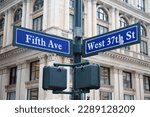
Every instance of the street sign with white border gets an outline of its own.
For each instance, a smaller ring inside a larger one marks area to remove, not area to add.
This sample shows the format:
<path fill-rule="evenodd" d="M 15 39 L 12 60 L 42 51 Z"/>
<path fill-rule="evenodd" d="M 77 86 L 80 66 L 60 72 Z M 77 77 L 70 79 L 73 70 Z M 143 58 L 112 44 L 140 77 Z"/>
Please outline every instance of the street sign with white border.
<path fill-rule="evenodd" d="M 100 52 L 102 52 L 118 48 L 128 46 L 133 44 L 140 43 L 140 23 L 136 23 L 138 24 L 131 25 L 127 27 L 118 29 L 104 34 L 93 37 L 86 39 L 83 40 L 83 47 L 82 51 L 83 57 L 86 57 L 98 54 Z"/>
<path fill-rule="evenodd" d="M 29 48 L 42 51 L 55 53 L 60 55 L 63 56 L 67 57 L 71 57 L 73 56 L 73 52 L 72 48 L 73 40 L 64 38 L 62 37 L 60 37 L 48 34 L 42 32 L 34 31 L 29 29 L 16 26 L 14 26 L 13 33 L 13 45 L 16 46 L 26 47 Z"/>

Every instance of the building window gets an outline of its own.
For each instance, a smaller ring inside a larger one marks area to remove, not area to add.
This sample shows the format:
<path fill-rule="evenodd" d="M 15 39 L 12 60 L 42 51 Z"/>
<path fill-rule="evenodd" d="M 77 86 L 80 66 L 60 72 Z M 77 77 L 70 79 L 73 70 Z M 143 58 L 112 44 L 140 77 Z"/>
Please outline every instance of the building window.
<path fill-rule="evenodd" d="M 10 69 L 10 80 L 9 84 L 12 85 L 12 84 L 16 84 L 17 76 L 17 67 L 14 67 Z"/>
<path fill-rule="evenodd" d="M 44 16 L 40 16 L 34 19 L 33 20 L 33 30 L 38 31 L 42 31 L 43 17 Z"/>
<path fill-rule="evenodd" d="M 138 8 L 143 11 L 145 11 L 145 0 L 138 0 Z"/>
<path fill-rule="evenodd" d="M 4 2 L 4 0 L 0 0 L 0 3 Z"/>
<path fill-rule="evenodd" d="M 123 80 L 124 88 L 132 88 L 132 79 L 131 74 L 132 73 L 123 71 Z"/>
<path fill-rule="evenodd" d="M 134 95 L 132 95 L 124 94 L 124 100 L 134 100 Z"/>
<path fill-rule="evenodd" d="M 106 67 L 102 67 L 101 65 L 100 69 L 100 73 L 101 77 L 100 75 L 101 80 L 99 81 L 101 81 L 101 85 L 105 85 L 103 84 L 108 85 L 110 85 L 110 69 Z"/>
<path fill-rule="evenodd" d="M 42 8 L 43 8 L 43 0 L 36 0 L 34 4 L 33 11 L 36 11 Z"/>
<path fill-rule="evenodd" d="M 103 34 L 107 32 L 108 32 L 108 28 L 100 25 L 98 23 L 97 26 L 97 33 L 98 35 Z"/>
<path fill-rule="evenodd" d="M 98 8 L 97 11 L 97 18 L 103 20 L 104 21 L 108 21 L 108 15 L 104 9 L 100 8 Z"/>
<path fill-rule="evenodd" d="M 0 30 L 3 30 L 4 28 L 4 18 L 0 19 Z"/>
<path fill-rule="evenodd" d="M 124 0 L 122 1 L 128 3 L 128 0 Z"/>
<path fill-rule="evenodd" d="M 110 92 L 106 92 L 100 91 L 100 100 L 112 100 L 112 93 Z"/>
<path fill-rule="evenodd" d="M 125 27 L 129 24 L 128 23 L 125 18 L 121 17 L 120 18 L 120 27 Z"/>
<path fill-rule="evenodd" d="M 144 100 L 150 100 L 150 97 L 144 97 Z"/>
<path fill-rule="evenodd" d="M 38 100 L 38 88 L 34 88 L 32 89 L 28 89 L 27 92 L 27 100 Z"/>
<path fill-rule="evenodd" d="M 144 26 L 141 25 L 140 29 L 141 33 L 141 36 L 146 37 L 147 36 L 147 32 Z"/>
<path fill-rule="evenodd" d="M 140 48 L 140 53 L 146 55 L 148 55 L 148 49 L 147 42 L 142 40 L 141 39 Z"/>
<path fill-rule="evenodd" d="M 75 6 L 75 0 L 70 0 L 70 4 L 69 2 L 70 6 L 70 8 L 74 8 Z"/>
<path fill-rule="evenodd" d="M 72 15 L 70 14 L 69 27 L 69 29 L 72 33 L 74 30 L 74 15 Z"/>
<path fill-rule="evenodd" d="M 16 22 L 21 21 L 22 15 L 22 9 L 20 8 L 16 10 L 14 17 L 14 22 Z"/>
<path fill-rule="evenodd" d="M 13 92 L 7 92 L 7 100 L 15 100 L 16 98 L 16 92 L 15 91 Z"/>
<path fill-rule="evenodd" d="M 150 91 L 150 77 L 146 76 L 143 76 L 144 89 L 146 91 Z"/>
<path fill-rule="evenodd" d="M 128 26 L 128 23 L 126 19 L 122 17 L 120 17 L 120 27 L 122 28 Z M 124 50 L 130 50 L 130 46 L 126 46 L 122 48 L 126 49 Z"/>
<path fill-rule="evenodd" d="M 32 62 L 30 65 L 30 80 L 33 81 L 31 80 L 35 80 L 39 79 L 39 61 L 34 61 L 36 62 Z"/>
<path fill-rule="evenodd" d="M 0 49 L 3 45 L 3 35 L 0 35 Z"/>

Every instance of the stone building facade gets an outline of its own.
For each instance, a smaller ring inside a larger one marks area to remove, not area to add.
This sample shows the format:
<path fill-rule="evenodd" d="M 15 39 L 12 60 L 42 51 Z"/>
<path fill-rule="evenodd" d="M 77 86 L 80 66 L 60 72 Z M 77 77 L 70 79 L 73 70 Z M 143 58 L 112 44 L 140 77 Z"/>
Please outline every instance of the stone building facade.
<path fill-rule="evenodd" d="M 13 26 L 15 25 L 59 36 L 66 38 L 73 39 L 73 34 L 74 26 L 73 28 L 74 14 L 74 0 L 0 0 L 0 100 L 9 100 L 13 99 L 20 100 L 32 100 L 37 99 L 41 100 L 52 99 L 62 99 L 60 100 L 70 99 L 70 95 L 64 95 L 60 94 L 58 95 L 52 94 L 52 91 L 43 91 L 42 86 L 43 67 L 46 65 L 52 65 L 56 62 L 63 63 L 71 63 L 72 59 L 59 56 L 55 54 L 51 53 L 42 52 L 25 48 L 14 47 L 12 44 L 13 36 Z M 141 43 L 136 45 L 128 46 L 105 52 L 100 53 L 97 55 L 86 58 L 90 63 L 95 63 L 100 65 L 101 79 L 101 88 L 97 90 L 91 90 L 85 97 L 85 99 L 98 100 L 145 100 L 150 99 L 150 29 L 150 0 L 83 0 L 83 39 L 105 33 L 106 32 L 140 22 L 141 24 Z M 72 70 L 66 67 L 67 71 L 67 90 L 71 90 Z"/>

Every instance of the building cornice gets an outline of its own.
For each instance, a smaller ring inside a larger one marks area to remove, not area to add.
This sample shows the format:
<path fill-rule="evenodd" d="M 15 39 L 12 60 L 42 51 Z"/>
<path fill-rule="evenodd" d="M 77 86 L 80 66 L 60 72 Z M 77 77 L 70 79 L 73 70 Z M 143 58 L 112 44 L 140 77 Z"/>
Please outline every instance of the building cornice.
<path fill-rule="evenodd" d="M 114 7 L 115 8 L 119 9 L 119 10 L 124 12 L 125 10 L 125 14 L 126 13 L 132 16 L 133 16 L 138 19 L 143 20 L 145 22 L 150 23 L 150 15 L 147 13 L 143 12 L 137 8 L 136 8 L 133 6 L 129 4 L 123 3 L 122 1 L 118 0 L 103 0 L 104 3 Z"/>
<path fill-rule="evenodd" d="M 147 67 L 150 67 L 150 57 L 149 60 L 144 60 L 129 56 L 121 54 L 114 52 L 110 51 L 112 52 L 107 52 L 99 53 L 99 55 L 104 56 L 106 56 L 116 60 L 120 60 L 126 62 L 131 63 L 134 64 L 132 63 L 136 64 Z"/>
<path fill-rule="evenodd" d="M 19 54 L 21 54 L 29 50 L 25 48 L 15 48 L 7 52 L 0 54 L 0 60 L 1 60 L 5 59 L 10 58 Z"/>
<path fill-rule="evenodd" d="M 24 0 L 5 0 L 0 6 L 0 14 L 11 8 L 17 4 L 23 1 Z"/>

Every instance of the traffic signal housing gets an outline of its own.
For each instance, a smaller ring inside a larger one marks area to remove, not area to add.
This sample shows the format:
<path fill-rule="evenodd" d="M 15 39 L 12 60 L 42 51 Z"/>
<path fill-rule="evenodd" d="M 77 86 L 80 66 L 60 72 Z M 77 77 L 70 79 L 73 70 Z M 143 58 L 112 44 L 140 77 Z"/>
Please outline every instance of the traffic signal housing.
<path fill-rule="evenodd" d="M 75 85 L 76 87 L 74 88 L 79 89 L 86 89 L 84 90 L 88 89 L 86 90 L 92 89 L 96 89 L 100 88 L 100 70 L 99 65 L 95 64 L 91 64 L 87 65 L 78 67 L 75 68 L 75 82 L 76 80 Z"/>
<path fill-rule="evenodd" d="M 57 90 L 61 91 L 67 88 L 67 70 L 63 68 L 55 67 L 45 66 L 43 69 L 43 86 L 42 86 L 44 90 Z"/>

